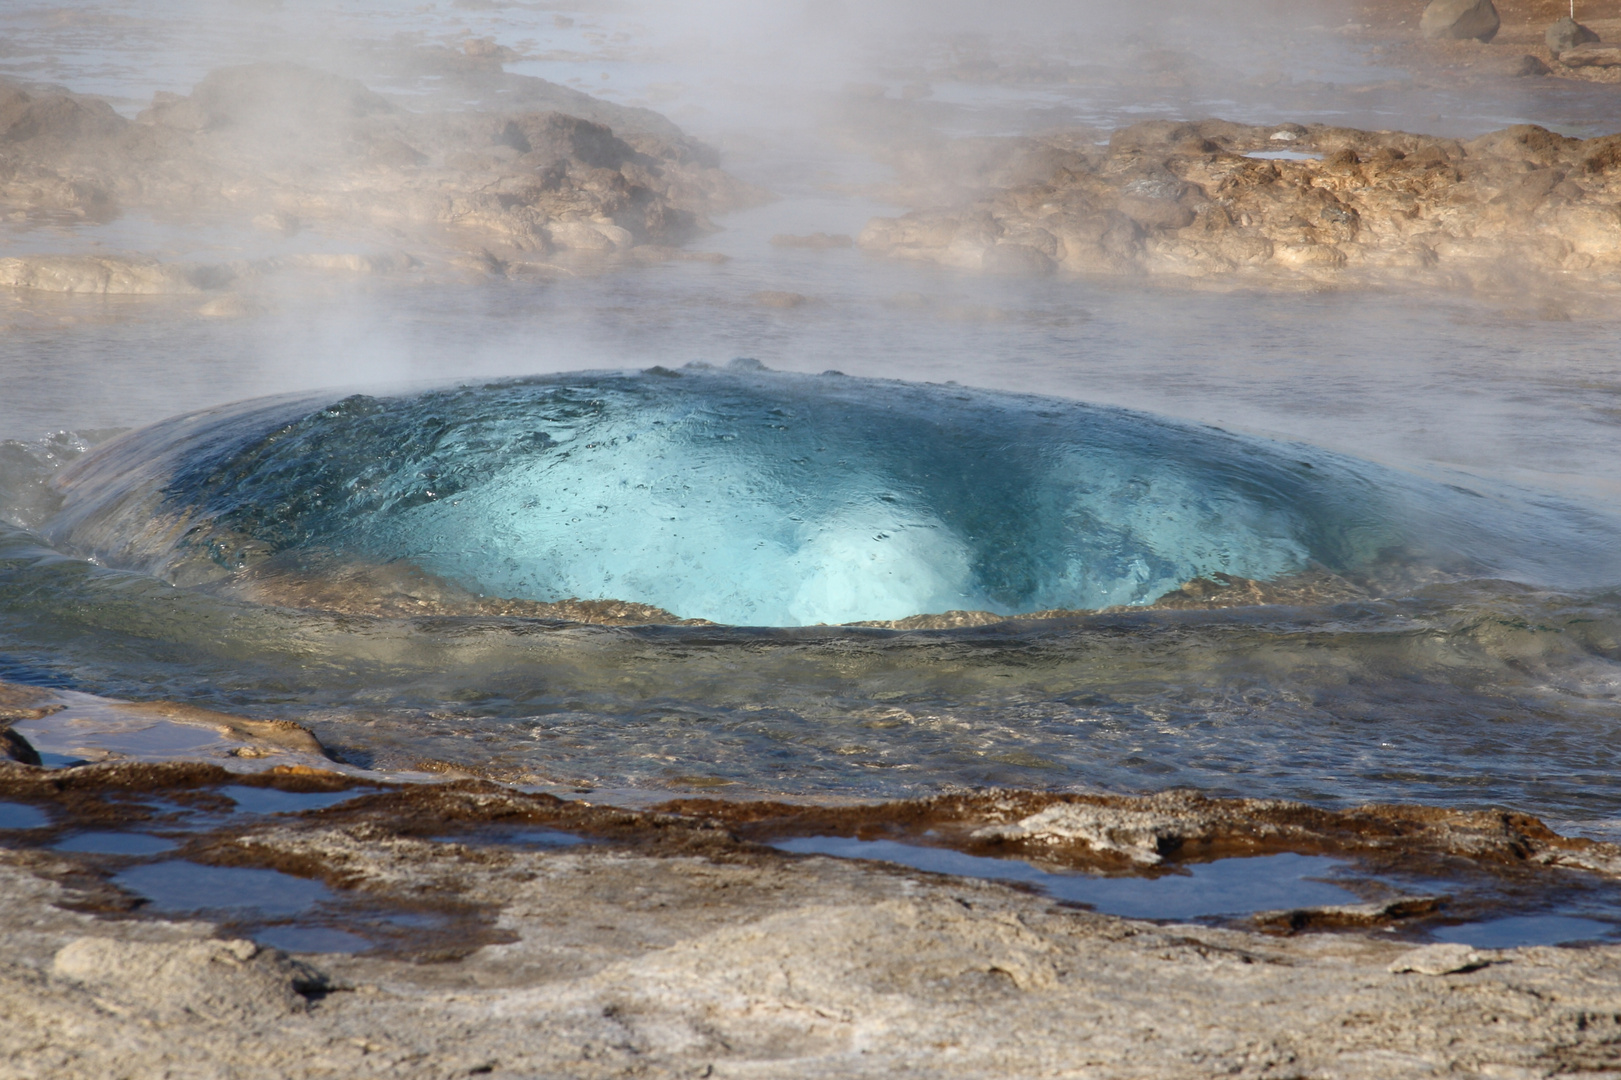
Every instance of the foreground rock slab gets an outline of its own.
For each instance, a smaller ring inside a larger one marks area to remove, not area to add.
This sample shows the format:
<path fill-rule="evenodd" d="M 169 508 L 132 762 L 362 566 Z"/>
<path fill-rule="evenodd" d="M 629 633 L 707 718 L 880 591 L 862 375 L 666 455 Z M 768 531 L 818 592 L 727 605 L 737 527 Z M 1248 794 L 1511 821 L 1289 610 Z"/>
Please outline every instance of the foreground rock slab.
<path fill-rule="evenodd" d="M 0 1077 L 81 1077 L 816 1076 L 1379 1077 L 1582 1075 L 1621 1068 L 1621 948 L 1480 950 L 1412 944 L 1381 934 L 1272 934 L 1126 920 L 1065 907 L 1010 887 L 849 860 L 787 856 L 750 844 L 734 830 L 783 815 L 784 808 L 711 805 L 684 813 L 623 811 L 476 784 L 357 789 L 345 805 L 200 837 L 189 858 L 319 876 L 366 902 L 453 906 L 479 928 L 462 947 L 296 956 L 259 946 L 218 922 L 146 918 L 107 878 L 108 866 L 26 844 L 0 849 L 0 890 L 8 917 L 0 928 Z M 0 767 L 0 791 L 91 820 L 134 797 L 183 798 L 226 776 L 218 767 L 180 764 L 61 770 Z M 491 844 L 457 828 L 514 819 L 553 823 L 599 842 L 541 852 Z M 332 788 L 355 780 L 305 769 L 254 781 Z M 996 809 L 994 797 L 981 798 L 975 813 L 1016 817 L 1044 796 Z M 942 812 L 919 803 L 899 816 Z"/>

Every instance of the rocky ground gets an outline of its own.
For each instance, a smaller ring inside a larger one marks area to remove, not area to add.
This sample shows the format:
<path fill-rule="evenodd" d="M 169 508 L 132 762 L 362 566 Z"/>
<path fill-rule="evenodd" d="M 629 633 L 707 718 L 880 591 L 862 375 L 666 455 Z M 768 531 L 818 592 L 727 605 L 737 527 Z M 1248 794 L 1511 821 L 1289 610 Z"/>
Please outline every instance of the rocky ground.
<path fill-rule="evenodd" d="M 545 273 L 563 262 L 586 263 L 673 258 L 677 246 L 712 229 L 707 214 L 755 202 L 764 194 L 721 171 L 716 151 L 686 136 L 656 113 L 612 105 L 540 80 L 516 78 L 499 88 L 504 111 L 407 111 L 352 79 L 294 65 L 264 63 L 216 70 L 185 97 L 162 93 L 132 122 L 95 97 L 0 84 L 0 211 L 15 219 L 93 225 L 135 212 L 184 228 L 253 228 L 270 237 L 291 237 L 306 229 L 318 229 L 330 249 L 219 263 L 163 261 L 138 254 L 17 254 L 0 260 L 0 285 L 55 292 L 156 294 L 217 292 L 281 270 L 364 273 L 457 267 L 483 273 Z"/>
<path fill-rule="evenodd" d="M 858 242 L 874 254 L 998 273 L 1133 274 L 1253 286 L 1335 283 L 1382 284 L 1411 283 L 1467 288 L 1610 289 L 1621 266 L 1621 136 L 1574 140 L 1527 124 L 1465 142 L 1425 136 L 1290 124 L 1254 127 L 1219 121 L 1184 123 L 1156 121 L 1116 131 L 1102 147 L 1081 136 L 1009 140 L 998 149 L 985 194 L 966 203 L 870 222 Z"/>
<path fill-rule="evenodd" d="M 1621 198 L 1613 137 L 1574 140 L 1527 124 L 1468 140 L 1290 122 L 1290 99 L 1350 112 L 1422 114 L 1444 131 L 1449 104 L 1473 98 L 1501 100 L 1504 110 L 1538 112 L 1527 100 L 1560 100 L 1559 84 L 1621 81 L 1621 19 L 1606 5 L 1579 11 L 1588 33 L 1604 40 L 1550 49 L 1548 31 L 1569 7 L 1540 0 L 1503 0 L 1499 27 L 1488 41 L 1425 36 L 1419 29 L 1421 5 L 1367 0 L 1317 11 L 1318 25 L 1299 25 L 1307 16 L 1261 5 L 1254 17 L 1273 28 L 1279 47 L 1329 63 L 1355 57 L 1404 76 L 1385 83 L 1315 84 L 1267 68 L 1283 58 L 1257 44 L 1253 56 L 1214 47 L 1200 54 L 1162 47 L 1146 29 L 1109 55 L 1073 61 L 975 43 L 956 46 L 941 64 L 909 72 L 914 81 L 896 97 L 877 87 L 853 87 L 834 124 L 849 145 L 886 161 L 896 178 L 876 192 L 912 211 L 873 220 L 856 241 L 874 255 L 1007 275 L 1076 274 L 1225 288 L 1426 287 L 1532 300 L 1550 313 L 1599 304 L 1614 290 L 1621 251 Z M 1135 88 L 1146 101 L 1229 99 L 1240 112 L 1274 114 L 1278 122 L 1252 126 L 1191 114 L 1121 129 L 1059 127 L 1028 137 L 947 137 L 930 79 L 984 85 Z"/>
<path fill-rule="evenodd" d="M 366 954 L 289 954 L 244 940 L 239 925 L 152 915 L 108 880 L 120 861 L 47 850 L 64 825 L 163 828 L 154 798 L 201 808 L 228 774 L 211 765 L 0 768 L 3 796 L 50 811 L 53 824 L 0 851 L 0 886 L 7 908 L 0 976 L 0 1077 L 872 1076 L 1359 1077 L 1600 1075 L 1621 1066 L 1621 949 L 1424 947 L 1384 930 L 1296 933 L 1309 919 L 1260 920 L 1268 929 L 1158 924 L 1096 915 L 1008 886 L 849 860 L 785 855 L 754 842 L 772 835 L 975 827 L 1017 843 L 1054 828 L 1104 862 L 1195 835 L 1294 829 L 1284 845 L 1373 842 L 1414 852 L 1471 849 L 1486 862 L 1559 849 L 1614 860 L 1606 846 L 1560 841 L 1527 819 L 1399 810 L 1335 816 L 1285 804 L 992 795 L 859 809 L 689 803 L 641 813 L 514 792 L 484 783 L 356 788 L 351 803 L 196 833 L 180 854 L 205 865 L 268 868 L 328 883 L 350 909 L 402 908 L 437 917 L 436 929 L 398 937 Z M 512 822 L 568 830 L 588 841 L 576 847 L 528 851 L 492 842 L 479 829 Z M 309 792 L 355 785 L 355 779 L 294 765 L 234 781 Z"/>
<path fill-rule="evenodd" d="M 720 169 L 719 155 L 653 112 L 611 104 L 547 82 L 503 73 L 501 47 L 477 40 L 463 54 L 442 48 L 381 52 L 361 74 L 375 82 L 431 70 L 447 89 L 444 102 L 411 109 L 351 78 L 285 63 L 217 69 L 185 96 L 161 94 L 133 121 L 97 99 L 59 90 L 0 85 L 0 211 L 17 220 L 93 224 L 136 213 L 183 227 L 253 228 L 268 239 L 319 231 L 322 247 L 226 261 L 184 261 L 128 252 L 14 254 L 0 260 L 0 284 L 29 291 L 214 295 L 206 314 L 249 314 L 254 281 L 279 272 L 387 274 L 418 270 L 537 276 L 694 255 L 681 247 L 711 229 L 708 216 L 768 197 Z M 1003 274 L 1073 273 L 1250 288 L 1421 285 L 1502 293 L 1608 293 L 1621 257 L 1621 183 L 1614 138 L 1578 140 L 1523 126 L 1468 141 L 1284 122 L 1255 128 L 1196 116 L 1108 132 L 1087 128 L 1019 138 L 948 138 L 922 81 L 898 99 L 854 87 L 836 126 L 848 143 L 896 170 L 881 194 L 913 212 L 872 221 L 857 242 L 871 254 Z M 1549 49 L 1544 32 L 1564 10 L 1541 0 L 1504 0 L 1500 28 L 1489 42 L 1424 38 L 1411 5 L 1365 0 L 1340 24 L 1306 28 L 1337 50 L 1351 47 L 1412 73 L 1407 98 L 1518 82 L 1621 79 L 1621 64 Z M 1243 63 L 1153 48 L 1150 34 L 1105 62 L 1057 66 L 1033 53 L 1001 55 L 954 44 L 948 60 L 914 75 L 964 83 L 1071 84 L 1203 88 L 1196 97 L 1290 98 Z M 1621 22 L 1602 11 L 1582 16 L 1600 36 L 1621 39 Z M 846 236 L 776 237 L 779 246 L 842 246 Z M 441 107 L 459 93 L 502 106 L 467 111 Z M 797 293 L 760 292 L 757 303 L 788 307 L 804 302 Z"/>

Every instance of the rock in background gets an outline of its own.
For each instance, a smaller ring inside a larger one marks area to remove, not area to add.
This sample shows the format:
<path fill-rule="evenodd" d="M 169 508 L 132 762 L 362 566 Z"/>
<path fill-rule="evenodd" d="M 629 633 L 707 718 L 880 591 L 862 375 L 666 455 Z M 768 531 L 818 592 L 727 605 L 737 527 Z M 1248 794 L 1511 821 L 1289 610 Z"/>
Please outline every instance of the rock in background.
<path fill-rule="evenodd" d="M 1484 42 L 1490 41 L 1496 34 L 1501 24 L 1498 13 L 1491 0 L 1432 0 L 1421 15 L 1420 30 L 1424 36 L 1434 38 L 1475 39 Z"/>
<path fill-rule="evenodd" d="M 1621 136 L 1579 140 L 1525 124 L 1466 142 L 1427 136 L 1299 124 L 1260 128 L 1213 120 L 1191 123 L 1155 121 L 1116 131 L 1105 148 L 1085 137 L 1003 140 L 998 157 L 1007 180 L 976 200 L 869 222 L 858 243 L 874 254 L 984 271 L 1159 276 L 1232 284 L 1335 283 L 1371 285 L 1407 280 L 1458 288 L 1520 287 L 1541 282 L 1611 288 L 1621 259 Z"/>
<path fill-rule="evenodd" d="M 31 93 L 0 82 L 0 209 L 14 217 L 77 223 L 106 222 L 134 209 L 186 224 L 249 225 L 288 237 L 312 226 L 331 238 L 392 249 L 386 269 L 417 263 L 397 250 L 410 247 L 432 258 L 472 257 L 489 270 L 557 252 L 591 257 L 666 250 L 712 230 L 707 214 L 756 201 L 763 194 L 720 170 L 718 153 L 648 111 L 616 107 L 535 79 L 524 80 L 508 111 L 410 112 L 355 80 L 295 65 L 262 63 L 215 70 L 186 97 L 161 92 L 133 123 L 97 99 L 64 92 Z M 70 292 L 185 292 L 214 287 L 267 266 L 160 267 L 138 260 L 57 258 L 44 260 L 10 259 L 0 271 L 6 285 Z M 342 265 L 306 267 L 376 273 L 371 256 L 337 255 Z M 545 106 L 559 104 L 594 114 L 592 119 Z"/>
<path fill-rule="evenodd" d="M 1545 34 L 1545 42 L 1549 50 L 1556 58 L 1568 50 L 1587 43 L 1594 43 L 1600 40 L 1599 35 L 1587 27 L 1577 22 L 1570 15 L 1560 19 L 1549 27 Z"/>

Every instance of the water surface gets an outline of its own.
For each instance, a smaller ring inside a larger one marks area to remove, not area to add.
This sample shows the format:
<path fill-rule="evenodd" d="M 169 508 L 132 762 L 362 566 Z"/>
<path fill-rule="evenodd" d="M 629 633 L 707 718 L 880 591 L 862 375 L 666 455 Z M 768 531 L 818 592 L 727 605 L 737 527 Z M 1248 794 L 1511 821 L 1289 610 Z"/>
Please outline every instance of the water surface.
<path fill-rule="evenodd" d="M 974 76 L 938 42 L 884 37 L 824 70 L 762 48 L 748 64 L 718 66 L 657 12 L 580 10 L 568 24 L 529 6 L 241 5 L 216 19 L 88 0 L 14 21 L 0 69 L 105 94 L 131 115 L 158 90 L 184 92 L 212 64 L 268 56 L 323 62 L 421 107 L 493 102 L 498 90 L 390 68 L 379 44 L 401 31 L 423 46 L 488 34 L 525 53 L 512 70 L 655 106 L 725 149 L 729 167 L 784 197 L 726 218 L 698 246 L 729 257 L 557 280 L 361 281 L 269 291 L 263 313 L 226 321 L 198 317 L 199 299 L 14 297 L 0 322 L 0 677 L 144 700 L 164 697 L 307 724 L 351 763 L 396 768 L 438 763 L 521 783 L 653 798 L 675 791 L 876 799 L 987 785 L 1280 796 L 1338 805 L 1372 800 L 1515 807 L 1598 836 L 1621 830 L 1621 613 L 1612 525 L 1621 507 L 1621 382 L 1613 319 L 1531 299 L 1356 293 L 1263 295 L 1064 280 L 1005 281 L 768 244 L 774 233 L 856 233 L 873 213 L 894 213 L 891 170 L 852 116 L 850 79 L 876 86 L 895 113 L 942 134 L 1002 134 L 1214 115 L 1250 122 L 1323 121 L 1468 136 L 1522 120 L 1589 135 L 1613 122 L 1614 88 L 1549 79 L 1457 86 L 1401 78 L 1361 44 L 1280 22 L 1267 58 L 1201 32 L 1180 8 L 1163 21 L 1168 45 L 1243 72 L 1130 83 L 1102 64 L 1114 46 L 1027 33 L 1076 69 L 1054 77 Z M 550 600 L 571 593 L 634 599 L 727 626 L 608 628 L 489 614 L 382 618 L 294 609 L 226 588 L 250 562 L 318 558 L 422 567 L 468 591 Z M 107 227 L 8 223 L 7 250 L 92 250 L 91 243 L 224 261 L 274 252 L 282 240 L 132 218 Z M 62 472 L 118 431 L 163 422 L 144 460 L 125 454 L 122 490 L 201 513 L 195 545 L 156 542 L 139 498 L 70 525 Z M 1280 581 L 1317 567 L 1356 587 L 1214 612 L 1144 610 L 1185 578 L 1215 572 Z M 1120 603 L 1127 609 L 1030 624 L 913 632 L 800 625 L 965 606 L 1007 614 Z M 591 526 L 565 533 L 486 527 L 538 491 L 542 472 L 581 499 Z M 427 413 L 445 411 L 480 523 L 466 528 L 421 469 L 437 460 Z M 738 512 L 676 536 L 647 517 L 675 500 L 673 477 Z M 379 468 L 371 499 L 315 507 L 312 491 L 359 461 Z M 739 489 L 768 481 L 800 493 L 810 517 L 793 523 Z M 798 443 L 833 432 L 845 467 L 797 473 Z M 225 407 L 227 447 L 188 443 L 186 414 Z M 638 501 L 612 486 L 661 454 L 665 493 Z M 526 425 L 519 419 L 601 398 L 602 416 Z M 633 454 L 625 437 L 664 418 L 657 453 Z M 739 456 L 701 456 L 699 435 L 730 433 Z M 692 386 L 722 387 L 726 407 L 693 413 Z M 984 47 L 1001 64 L 1019 27 L 1013 17 Z M 768 421 L 791 377 L 803 413 Z M 777 38 L 814 58 L 815 27 Z M 839 399 L 860 422 L 811 423 Z M 763 289 L 805 297 L 790 309 L 760 304 Z M 755 357 L 776 373 L 726 371 L 736 357 Z M 587 538 L 570 560 L 554 557 L 563 535 Z M 1061 523 L 1088 514 L 1100 525 L 1066 534 Z M 949 486 L 918 475 L 947 462 Z M 331 44 L 310 53 L 296 28 Z M 632 374 L 659 365 L 682 379 Z"/>

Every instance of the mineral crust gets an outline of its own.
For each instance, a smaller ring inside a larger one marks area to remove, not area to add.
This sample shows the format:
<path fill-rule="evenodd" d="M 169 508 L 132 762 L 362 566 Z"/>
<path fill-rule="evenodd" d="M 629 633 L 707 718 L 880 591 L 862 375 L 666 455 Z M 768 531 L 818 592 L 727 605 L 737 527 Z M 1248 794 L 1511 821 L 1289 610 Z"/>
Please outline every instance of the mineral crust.
<path fill-rule="evenodd" d="M 1146 922 L 1094 914 L 993 882 L 947 877 L 859 861 L 785 855 L 750 843 L 738 833 L 784 826 L 787 808 L 710 803 L 655 812 L 618 810 L 476 784 L 353 787 L 354 799 L 333 808 L 194 835 L 184 857 L 219 867 L 256 867 L 324 880 L 352 911 L 404 905 L 463 927 L 459 940 L 417 931 L 368 952 L 293 955 L 256 944 L 230 925 L 202 917 L 154 919 L 108 878 L 118 862 L 61 854 L 43 845 L 67 823 L 161 827 L 158 800 L 211 807 L 209 786 L 229 781 L 316 791 L 356 785 L 355 778 L 294 767 L 243 779 L 214 766 L 177 764 L 44 770 L 0 765 L 0 794 L 49 809 L 54 826 L 0 851 L 0 891 L 8 915 L 0 931 L 0 1078 L 560 1076 L 583 1077 L 812 1076 L 1389 1077 L 1595 1075 L 1621 1068 L 1621 1024 L 1615 1015 L 1621 948 L 1491 950 L 1403 941 L 1385 932 L 1293 933 L 1302 913 L 1267 913 L 1270 931 Z M 1070 812 L 1023 817 L 1018 829 L 1093 840 L 1076 822 L 1091 804 L 1113 832 L 1134 813 L 1160 832 L 1288 816 L 1288 805 L 1112 801 L 1111 805 L 1030 796 L 843 810 L 845 821 L 1014 818 L 1044 803 Z M 482 841 L 478 829 L 507 821 L 573 829 L 586 844 L 538 852 Z M 1324 912 L 1323 925 L 1365 925 L 1403 914 L 1390 904 Z M 838 811 L 803 808 L 836 829 Z"/>

